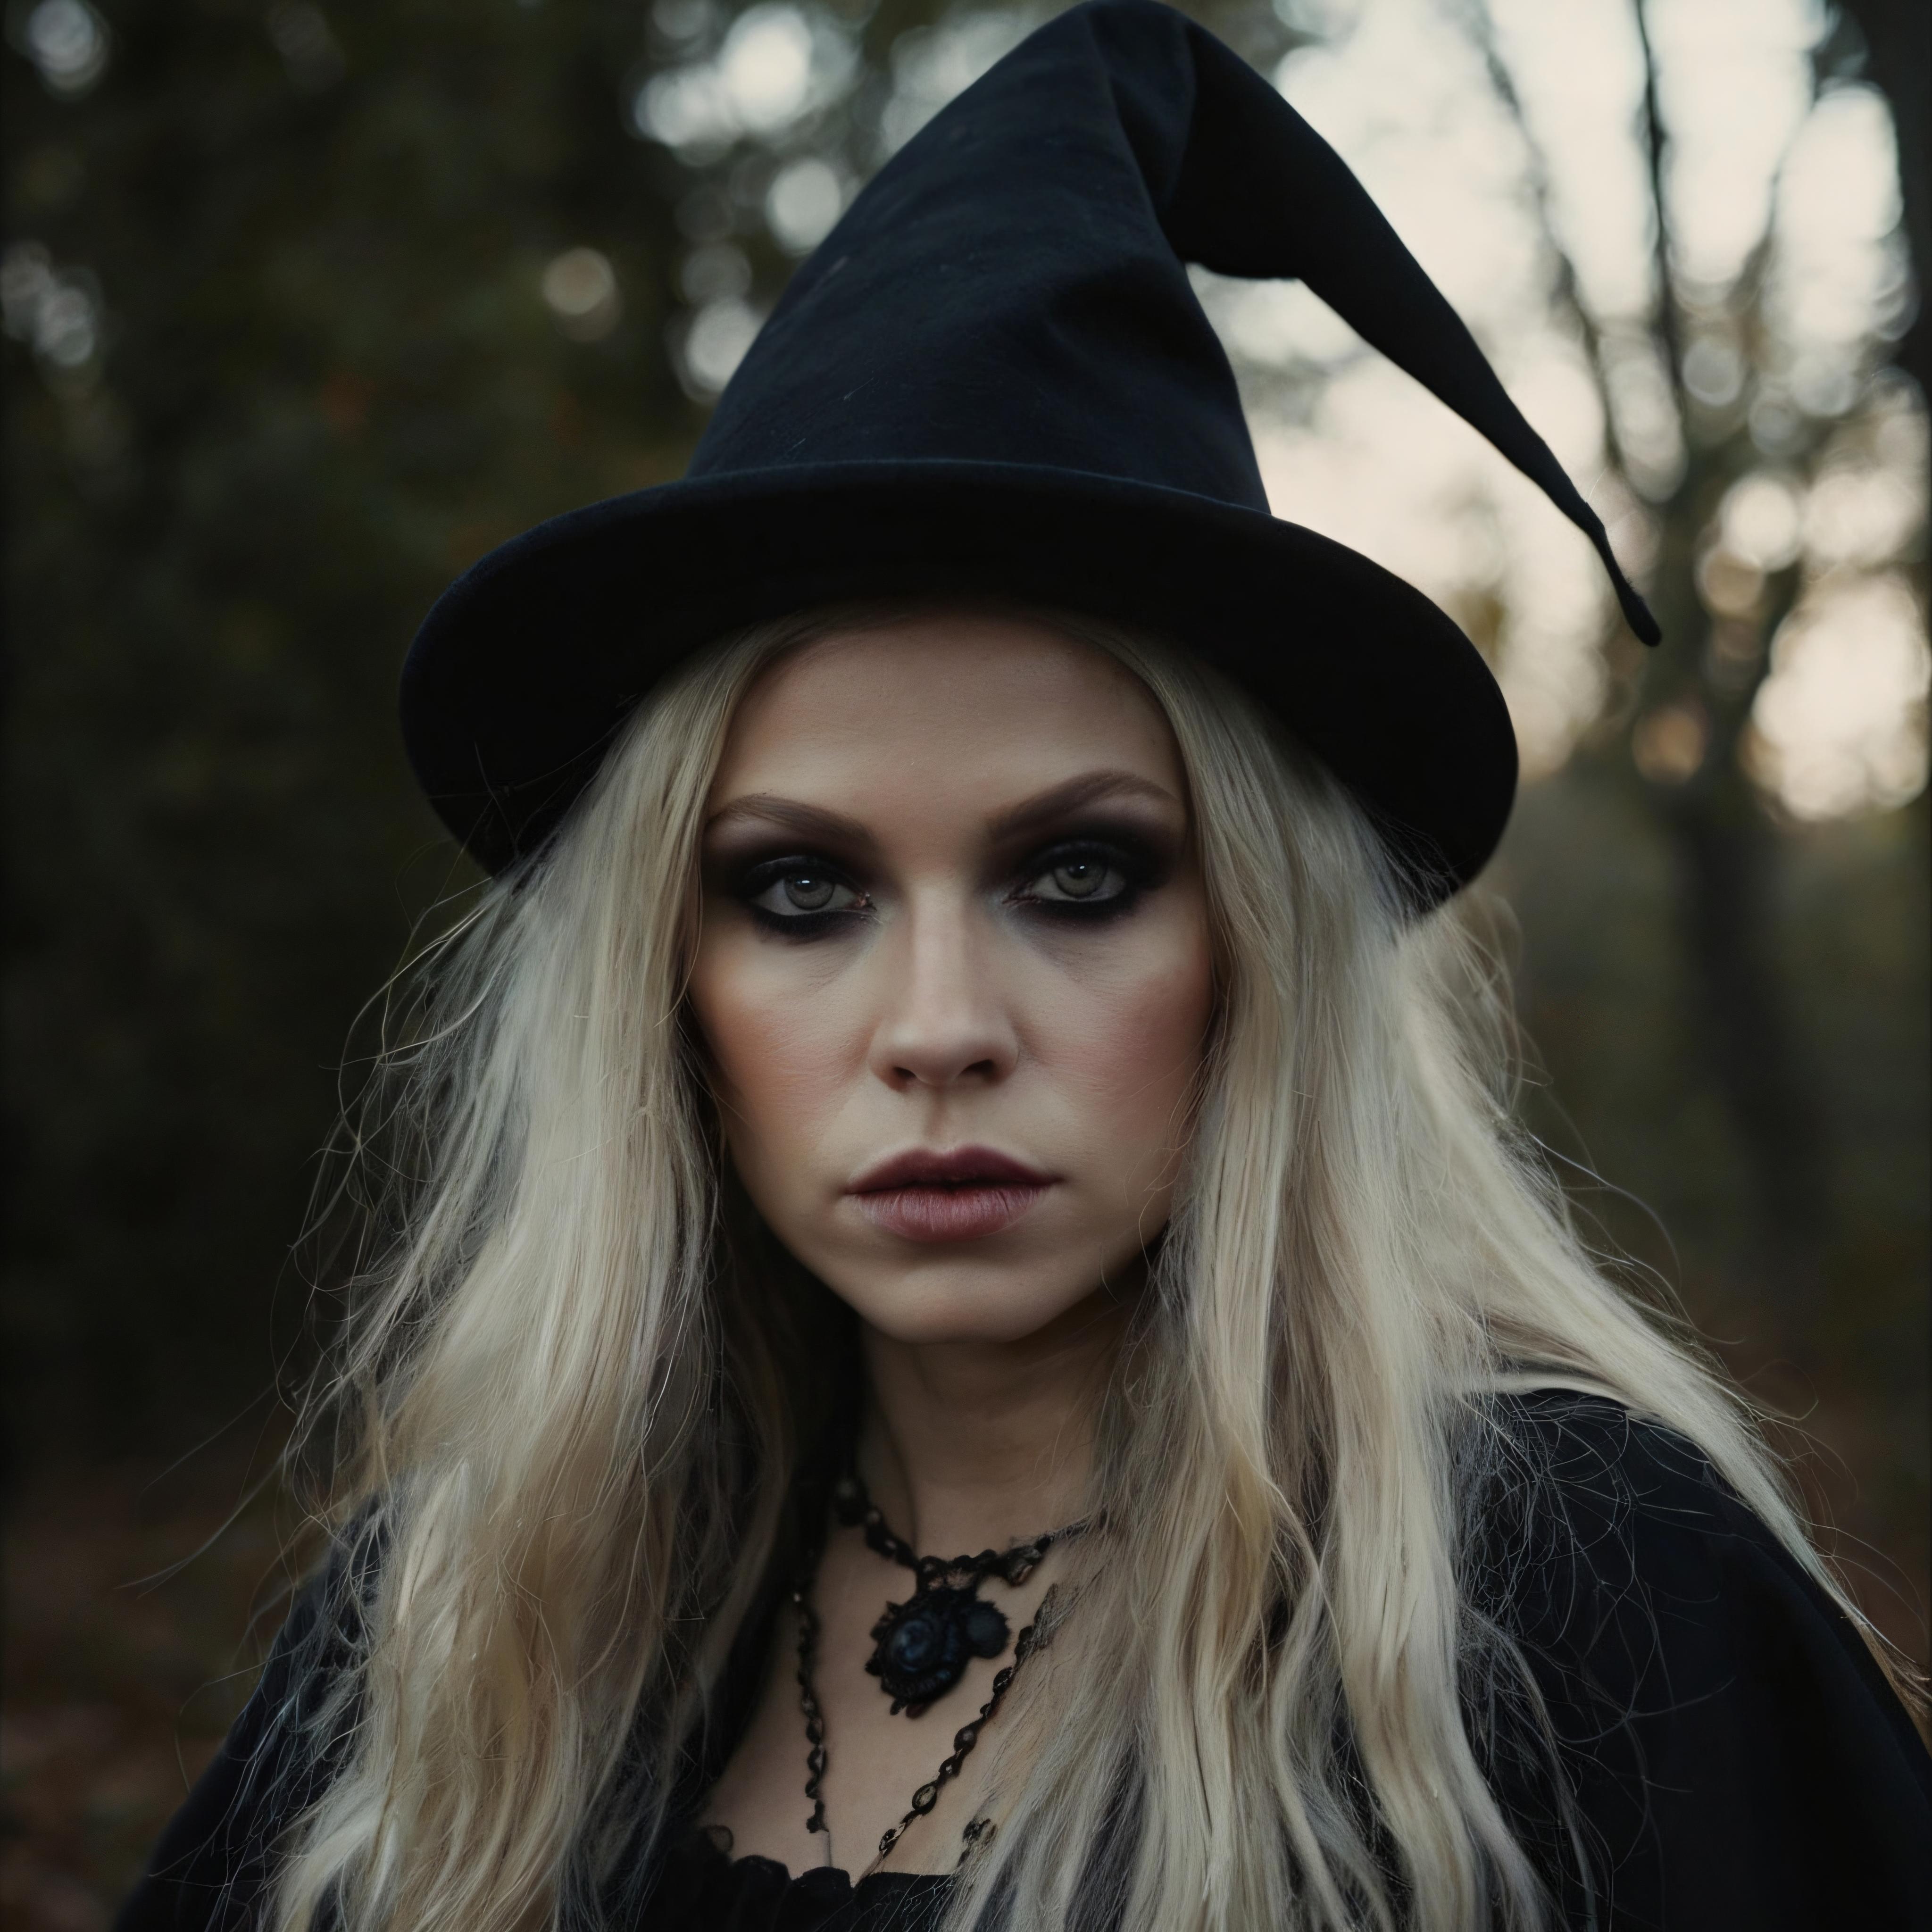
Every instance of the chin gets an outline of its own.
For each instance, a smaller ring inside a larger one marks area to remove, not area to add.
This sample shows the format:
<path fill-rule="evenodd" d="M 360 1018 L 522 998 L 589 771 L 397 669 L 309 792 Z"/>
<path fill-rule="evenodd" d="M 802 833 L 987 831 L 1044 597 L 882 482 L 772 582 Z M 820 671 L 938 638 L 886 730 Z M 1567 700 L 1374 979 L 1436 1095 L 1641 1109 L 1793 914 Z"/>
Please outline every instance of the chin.
<path fill-rule="evenodd" d="M 966 1262 L 894 1274 L 886 1279 L 828 1279 L 828 1284 L 877 1334 L 908 1347 L 951 1343 L 1012 1344 L 1024 1341 L 1052 1326 L 1100 1293 L 1096 1282 L 1108 1271 L 1099 1268 L 1031 1280 L 1010 1266 Z"/>

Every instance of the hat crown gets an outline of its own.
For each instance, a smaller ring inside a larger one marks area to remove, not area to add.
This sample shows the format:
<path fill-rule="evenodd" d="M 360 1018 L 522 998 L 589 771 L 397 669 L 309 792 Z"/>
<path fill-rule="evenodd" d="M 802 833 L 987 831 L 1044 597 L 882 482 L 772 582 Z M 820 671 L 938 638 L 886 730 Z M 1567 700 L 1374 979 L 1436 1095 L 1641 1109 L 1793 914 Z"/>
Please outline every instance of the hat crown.
<path fill-rule="evenodd" d="M 1109 0 L 1058 20 L 1034 34 L 927 125 L 875 178 L 795 278 L 718 404 L 688 472 L 694 477 L 784 464 L 924 460 L 1023 464 L 1130 479 L 1265 510 L 1266 500 L 1232 370 L 1162 223 L 1155 188 L 1120 110 L 1115 68 L 1153 69 L 1184 84 L 1154 91 L 1156 163 L 1184 152 L 1193 95 L 1182 17 L 1163 8 Z"/>
<path fill-rule="evenodd" d="M 1536 482 L 1595 545 L 1632 628 L 1654 644 L 1655 621 L 1618 567 L 1602 524 L 1503 390 L 1473 338 L 1341 159 L 1264 80 L 1206 30 L 1157 0 L 1088 0 L 1039 29 L 943 111 L 884 166 L 796 277 L 721 399 L 688 472 L 694 478 L 806 465 L 927 460 L 1017 464 L 1162 487 L 1264 512 L 1268 505 L 1231 367 L 1186 278 L 1186 262 L 1251 278 L 1300 278 Z"/>

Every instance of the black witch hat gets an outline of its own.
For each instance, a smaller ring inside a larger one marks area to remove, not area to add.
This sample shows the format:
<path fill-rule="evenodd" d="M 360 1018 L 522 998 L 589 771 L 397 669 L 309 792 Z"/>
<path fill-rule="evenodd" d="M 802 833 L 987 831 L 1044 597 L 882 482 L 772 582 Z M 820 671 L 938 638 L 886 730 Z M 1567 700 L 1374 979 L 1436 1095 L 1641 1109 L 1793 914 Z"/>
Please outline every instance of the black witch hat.
<path fill-rule="evenodd" d="M 880 171 L 794 278 L 721 399 L 683 481 L 596 504 L 543 524 L 488 554 L 446 592 L 424 622 L 403 672 L 402 722 L 414 768 L 445 823 L 486 866 L 497 870 L 542 842 L 589 779 L 616 728 L 668 668 L 732 628 L 854 596 L 962 596 L 1072 609 L 1164 634 L 1221 668 L 1276 712 L 1366 805 L 1425 903 L 1442 898 L 1478 871 L 1499 838 L 1515 790 L 1516 743 L 1502 698 L 1479 653 L 1430 599 L 1360 554 L 1270 514 L 1231 369 L 1184 272 L 1188 262 L 1232 276 L 1300 278 L 1536 481 L 1598 548 L 1632 628 L 1654 643 L 1654 621 L 1617 567 L 1601 524 L 1508 398 L 1471 336 L 1340 159 L 1259 75 L 1202 28 L 1154 0 L 1094 0 L 1043 26 L 934 119 Z"/>

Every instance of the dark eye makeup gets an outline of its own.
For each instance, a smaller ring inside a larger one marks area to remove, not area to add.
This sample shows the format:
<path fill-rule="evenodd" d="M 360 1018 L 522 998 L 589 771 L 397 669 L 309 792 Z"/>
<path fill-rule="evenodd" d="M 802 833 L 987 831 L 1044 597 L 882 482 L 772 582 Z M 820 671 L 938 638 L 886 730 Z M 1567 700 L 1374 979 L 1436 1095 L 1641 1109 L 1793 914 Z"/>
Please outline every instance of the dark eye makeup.
<path fill-rule="evenodd" d="M 1036 854 L 1022 868 L 1022 877 L 1017 890 L 1008 894 L 1008 902 L 1054 920 L 1090 923 L 1117 917 L 1129 910 L 1146 891 L 1160 882 L 1164 870 L 1140 841 L 1090 836 L 1063 842 Z"/>
<path fill-rule="evenodd" d="M 755 862 L 736 872 L 727 888 L 761 926 L 796 940 L 812 938 L 850 922 L 871 909 L 871 900 L 842 868 L 817 854 L 794 854 Z"/>
<path fill-rule="evenodd" d="M 1172 866 L 1162 846 L 1135 827 L 1091 830 L 1034 846 L 1008 870 L 1001 902 L 1030 919 L 1058 925 L 1101 923 L 1128 914 L 1146 892 L 1163 883 Z M 872 896 L 851 868 L 820 852 L 796 850 L 721 862 L 713 870 L 713 889 L 742 904 L 759 927 L 792 940 L 808 940 L 851 928 L 874 911 Z"/>

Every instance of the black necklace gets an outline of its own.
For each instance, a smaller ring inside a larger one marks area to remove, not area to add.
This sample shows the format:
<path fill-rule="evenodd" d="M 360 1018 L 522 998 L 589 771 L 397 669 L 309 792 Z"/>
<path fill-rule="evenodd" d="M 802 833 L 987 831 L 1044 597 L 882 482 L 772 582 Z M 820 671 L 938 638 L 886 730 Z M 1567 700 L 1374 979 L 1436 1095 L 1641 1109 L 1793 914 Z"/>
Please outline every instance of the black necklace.
<path fill-rule="evenodd" d="M 981 1584 L 992 1576 L 1012 1587 L 1023 1583 L 1053 1545 L 1078 1536 L 1089 1526 L 1083 1521 L 998 1553 L 991 1550 L 949 1559 L 918 1555 L 890 1528 L 855 1472 L 842 1478 L 832 1490 L 833 1510 L 844 1525 L 862 1527 L 866 1542 L 874 1552 L 912 1570 L 917 1580 L 914 1595 L 903 1604 L 890 1602 L 871 1633 L 875 1649 L 865 1666 L 892 1699 L 892 1712 L 917 1717 L 958 1684 L 972 1658 L 998 1658 L 1006 1648 L 1010 1627 L 1002 1610 L 976 1594 Z"/>
<path fill-rule="evenodd" d="M 1013 1660 L 995 1674 L 988 1698 L 975 1717 L 955 1734 L 951 1752 L 940 1762 L 932 1778 L 915 1790 L 907 1814 L 883 1834 L 866 1874 L 878 1869 L 912 1822 L 933 1810 L 945 1784 L 956 1776 L 1027 1659 L 1046 1642 L 1052 1628 L 1056 1586 L 1043 1596 L 1034 1622 L 1022 1628 L 1015 1645 Z M 813 1805 L 806 1828 L 825 1836 L 830 1860 L 831 1837 L 821 1786 L 829 1764 L 823 1714 L 817 1698 L 814 1672 L 820 1626 L 810 1600 L 810 1577 L 802 1576 L 791 1594 L 799 1624 L 797 1678 L 808 1747 L 805 1793 Z M 958 1862 L 962 1867 L 974 1848 L 989 1838 L 993 1828 L 988 1819 L 970 1820 L 962 1830 L 962 1849 Z"/>

